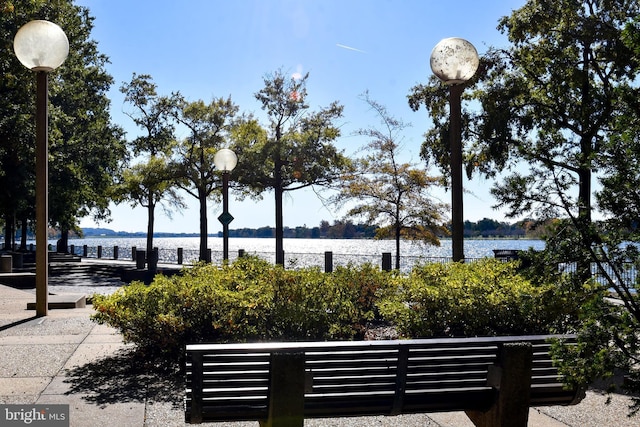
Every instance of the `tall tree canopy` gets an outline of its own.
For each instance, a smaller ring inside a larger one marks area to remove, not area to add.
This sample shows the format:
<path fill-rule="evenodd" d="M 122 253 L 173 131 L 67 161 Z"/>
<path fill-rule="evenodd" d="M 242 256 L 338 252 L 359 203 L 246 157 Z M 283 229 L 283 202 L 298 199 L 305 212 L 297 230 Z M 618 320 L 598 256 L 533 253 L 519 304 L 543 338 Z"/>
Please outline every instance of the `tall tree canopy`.
<path fill-rule="evenodd" d="M 178 96 L 177 120 L 189 129 L 190 135 L 178 143 L 175 169 L 176 176 L 181 179 L 178 183 L 182 189 L 199 201 L 200 225 L 200 260 L 210 261 L 207 248 L 208 228 L 207 200 L 216 194 L 220 195 L 222 177 L 215 167 L 214 158 L 217 151 L 229 144 L 231 133 L 235 123 L 235 116 L 239 108 L 230 98 L 215 98 L 208 104 L 201 100 L 190 102 Z"/>
<path fill-rule="evenodd" d="M 589 357 L 586 345 L 581 347 L 583 364 L 569 369 L 583 374 L 578 367 L 605 360 L 631 368 L 640 360 L 637 336 L 640 326 L 640 303 L 622 274 L 625 262 L 638 262 L 638 251 L 620 243 L 634 236 L 627 231 L 633 228 L 638 214 L 633 183 L 637 183 L 635 159 L 638 131 L 638 22 L 640 3 L 634 0 L 529 0 L 525 5 L 499 21 L 499 29 L 507 34 L 511 46 L 505 49 L 490 49 L 482 59 L 480 71 L 465 94 L 476 103 L 468 103 L 465 118 L 466 165 L 469 174 L 476 170 L 491 176 L 502 170 L 506 177 L 491 189 L 500 206 L 506 208 L 509 215 L 537 218 L 561 217 L 546 239 L 546 250 L 540 255 L 546 266 L 545 274 L 556 274 L 558 263 L 576 262 L 575 284 L 580 287 L 590 276 L 595 264 L 606 287 L 615 289 L 623 304 L 621 309 L 607 305 L 602 298 L 588 313 L 597 317 L 586 321 L 585 337 L 612 351 L 607 359 L 599 347 Z M 435 127 L 428 133 L 423 148 L 425 157 L 439 161 L 446 157 L 446 112 L 442 91 L 432 84 L 413 87 L 409 103 L 415 110 L 424 104 L 434 116 Z M 597 206 L 608 220 L 594 225 L 592 214 Z M 592 183 L 600 177 L 603 190 L 593 189 Z M 598 195 L 598 206 L 594 205 L 594 194 Z"/>
<path fill-rule="evenodd" d="M 125 94 L 125 99 L 134 109 L 130 112 L 126 113 L 142 131 L 142 134 L 129 142 L 133 155 L 138 157 L 137 163 L 124 171 L 122 181 L 114 190 L 116 197 L 126 200 L 134 207 L 138 205 L 146 208 L 148 217 L 146 250 L 149 257 L 152 253 L 155 216 L 155 209 L 158 204 L 162 206 L 166 214 L 171 215 L 171 208 L 180 209 L 184 207 L 181 197 L 178 193 L 175 172 L 171 166 L 171 156 L 176 143 L 174 133 L 175 129 L 172 112 L 176 107 L 174 98 L 158 96 L 157 87 L 150 75 L 138 75 L 134 73 L 130 82 L 122 85 L 120 91 Z"/>
<path fill-rule="evenodd" d="M 98 51 L 97 43 L 90 38 L 93 19 L 86 8 L 74 5 L 70 0 L 42 1 L 13 0 L 3 1 L 0 13 L 0 72 L 3 77 L 0 82 L 0 187 L 4 188 L 0 195 L 0 207 L 7 226 L 20 219 L 24 224 L 33 217 L 35 170 L 34 160 L 35 136 L 35 74 L 22 66 L 13 53 L 12 41 L 18 29 L 32 19 L 45 19 L 57 23 L 65 32 L 69 40 L 70 50 L 68 58 L 60 68 L 49 74 L 50 117 L 49 122 L 50 223 L 60 228 L 64 237 L 76 226 L 78 218 L 91 213 L 100 218 L 108 217 L 109 189 L 120 170 L 121 161 L 126 155 L 122 130 L 111 123 L 109 112 L 110 101 L 105 95 L 113 81 L 104 68 L 108 59 Z M 11 227 L 7 227 L 4 241 L 10 240 Z"/>
<path fill-rule="evenodd" d="M 309 75 L 289 77 L 281 69 L 264 78 L 264 87 L 254 95 L 267 115 L 268 123 L 264 128 L 253 118 L 246 119 L 242 128 L 236 133 L 236 137 L 242 136 L 243 140 L 236 138 L 236 149 L 239 159 L 238 171 L 236 175 L 241 184 L 250 191 L 258 195 L 267 190 L 274 190 L 275 200 L 276 262 L 284 265 L 283 234 L 283 194 L 307 187 L 328 185 L 336 179 L 348 161 L 333 144 L 340 134 L 335 122 L 342 115 L 343 107 L 336 102 L 317 111 L 311 111 L 306 101 L 307 95 L 306 83 Z"/>
<path fill-rule="evenodd" d="M 562 1 L 534 0 L 500 20 L 498 28 L 507 34 L 512 46 L 507 49 L 492 49 L 483 57 L 480 69 L 466 96 L 477 101 L 480 108 L 465 111 L 466 164 L 469 175 L 475 170 L 491 175 L 506 168 L 513 170 L 492 191 L 498 201 L 498 206 L 507 208 L 509 216 L 552 217 L 562 215 L 590 225 L 592 216 L 592 186 L 593 176 L 603 144 L 612 135 L 615 118 L 620 114 L 621 88 L 629 85 L 635 77 L 634 60 L 629 49 L 621 42 L 621 33 L 625 25 L 637 16 L 640 7 L 637 2 L 626 0 L 566 0 Z M 409 103 L 415 110 L 424 103 L 433 114 L 435 126 L 427 135 L 423 148 L 425 158 L 434 159 L 445 167 L 447 120 L 443 92 L 432 80 L 430 85 L 413 87 Z"/>
<path fill-rule="evenodd" d="M 396 245 L 396 269 L 400 269 L 400 242 L 402 238 L 440 245 L 437 235 L 446 231 L 444 225 L 444 210 L 446 206 L 433 198 L 429 191 L 432 186 L 439 184 L 439 178 L 428 176 L 427 171 L 409 163 L 400 161 L 402 132 L 408 125 L 390 115 L 385 107 L 372 99 L 365 92 L 363 99 L 381 120 L 381 128 L 374 127 L 360 130 L 356 133 L 370 140 L 361 150 L 366 155 L 355 161 L 353 171 L 343 176 L 340 192 L 333 198 L 333 202 L 340 205 L 347 201 L 356 201 L 355 205 L 347 212 L 347 216 L 363 219 L 365 223 L 379 226 L 376 234 L 378 238 L 394 238 Z"/>

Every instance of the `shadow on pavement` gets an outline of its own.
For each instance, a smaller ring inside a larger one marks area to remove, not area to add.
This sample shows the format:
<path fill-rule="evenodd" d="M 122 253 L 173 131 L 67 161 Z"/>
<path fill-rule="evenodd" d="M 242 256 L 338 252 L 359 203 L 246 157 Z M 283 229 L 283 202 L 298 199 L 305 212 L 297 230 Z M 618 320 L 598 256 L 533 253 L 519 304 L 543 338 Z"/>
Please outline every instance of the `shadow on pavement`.
<path fill-rule="evenodd" d="M 133 349 L 124 349 L 113 355 L 67 371 L 65 381 L 70 387 L 66 394 L 84 394 L 83 399 L 99 405 L 128 402 L 144 402 L 149 401 L 173 403 L 175 407 L 181 406 L 184 393 L 184 379 L 181 373 L 151 366 L 144 362 Z"/>

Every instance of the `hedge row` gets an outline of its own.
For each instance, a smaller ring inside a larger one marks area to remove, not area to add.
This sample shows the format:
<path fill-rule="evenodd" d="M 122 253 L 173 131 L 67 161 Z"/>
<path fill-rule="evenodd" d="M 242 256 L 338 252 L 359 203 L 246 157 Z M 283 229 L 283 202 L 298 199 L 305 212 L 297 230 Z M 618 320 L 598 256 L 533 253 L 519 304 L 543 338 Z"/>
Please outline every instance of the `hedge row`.
<path fill-rule="evenodd" d="M 167 277 L 158 275 L 149 286 L 135 282 L 111 295 L 94 297 L 94 321 L 120 329 L 126 342 L 133 342 L 146 354 L 172 360 L 179 356 L 186 343 L 203 342 L 224 342 L 361 339 L 372 321 L 394 325 L 402 338 L 485 335 L 564 332 L 575 324 L 581 303 L 592 295 L 590 289 L 569 292 L 554 284 L 535 285 L 518 273 L 514 263 L 503 263 L 492 259 L 466 264 L 432 264 L 416 267 L 409 275 L 387 272 L 368 264 L 338 268 L 332 273 L 325 273 L 316 268 L 288 270 L 248 256 L 226 266 L 199 265 L 184 269 L 182 275 Z"/>

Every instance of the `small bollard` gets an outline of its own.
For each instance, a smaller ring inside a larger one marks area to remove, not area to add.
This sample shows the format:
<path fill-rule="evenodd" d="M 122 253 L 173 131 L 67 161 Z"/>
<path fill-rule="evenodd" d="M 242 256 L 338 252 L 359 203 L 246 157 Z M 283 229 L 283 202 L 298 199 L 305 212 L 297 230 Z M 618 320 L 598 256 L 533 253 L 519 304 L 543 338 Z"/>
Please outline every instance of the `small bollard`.
<path fill-rule="evenodd" d="M 387 271 L 391 271 L 392 267 L 392 257 L 390 252 L 386 252 L 382 253 L 382 270 Z"/>
<path fill-rule="evenodd" d="M 17 252 L 15 252 L 11 254 L 12 260 L 13 266 L 12 264 L 12 269 L 22 269 L 24 266 L 24 260 L 23 253 Z"/>
<path fill-rule="evenodd" d="M 146 256 L 146 251 L 142 250 L 136 250 L 135 253 L 136 268 L 139 269 L 143 269 L 145 268 Z"/>
<path fill-rule="evenodd" d="M 11 255 L 1 255 L 0 258 L 0 272 L 5 273 L 12 273 L 12 261 L 13 259 Z"/>
<path fill-rule="evenodd" d="M 159 250 L 157 247 L 154 247 L 152 251 L 148 255 L 148 269 L 151 271 L 156 271 L 158 262 Z"/>
<path fill-rule="evenodd" d="M 118 246 L 114 246 L 113 251 L 113 259 L 116 260 L 118 259 L 119 255 L 119 248 Z"/>
<path fill-rule="evenodd" d="M 329 273 L 333 272 L 333 252 L 329 251 L 326 251 L 324 255 L 325 263 L 325 273 Z"/>

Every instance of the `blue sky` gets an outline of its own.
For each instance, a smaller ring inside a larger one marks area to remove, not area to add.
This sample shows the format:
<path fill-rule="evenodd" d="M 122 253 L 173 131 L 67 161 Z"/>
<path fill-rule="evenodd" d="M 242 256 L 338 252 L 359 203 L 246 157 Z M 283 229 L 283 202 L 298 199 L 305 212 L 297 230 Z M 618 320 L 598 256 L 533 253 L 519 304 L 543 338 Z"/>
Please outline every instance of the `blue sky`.
<path fill-rule="evenodd" d="M 349 155 L 367 142 L 352 134 L 356 129 L 377 126 L 378 120 L 359 97 L 367 89 L 372 99 L 386 106 L 392 115 L 412 125 L 403 135 L 403 160 L 417 162 L 422 136 L 431 123 L 425 109 L 415 113 L 408 107 L 407 96 L 414 84 L 426 82 L 430 75 L 429 56 L 434 46 L 445 37 L 462 37 L 472 42 L 481 55 L 490 46 L 507 46 L 507 38 L 496 29 L 498 20 L 524 4 L 526 0 L 460 0 L 454 3 L 437 0 L 297 0 L 183 0 L 77 0 L 77 4 L 88 7 L 95 18 L 92 38 L 98 42 L 99 50 L 111 59 L 106 69 L 116 81 L 110 92 L 113 121 L 125 129 L 130 140 L 140 132 L 125 113 L 129 108 L 118 89 L 122 83 L 130 81 L 133 73 L 151 75 L 162 95 L 178 90 L 188 99 L 210 101 L 213 97 L 230 96 L 240 109 L 262 117 L 260 107 L 253 95 L 263 87 L 263 77 L 279 69 L 292 73 L 310 73 L 308 84 L 308 101 L 314 110 L 336 100 L 345 106 L 341 123 L 342 135 L 335 143 Z M 317 226 L 322 219 L 332 222 L 345 212 L 323 206 L 312 191 L 295 191 L 284 203 L 285 226 Z M 262 202 L 230 200 L 230 212 L 235 218 L 229 228 L 274 226 L 273 193 L 265 193 Z M 502 220 L 502 214 L 490 207 L 495 203 L 488 191 L 492 182 L 475 176 L 471 182 L 465 181 L 465 219 L 476 221 L 485 217 Z M 146 209 L 121 205 L 112 207 L 113 222 L 96 224 L 88 218 L 81 222 L 82 227 L 103 226 L 120 231 L 146 231 Z M 156 214 L 156 231 L 197 232 L 199 228 L 198 201 L 185 195 L 189 208 L 170 219 L 159 209 Z M 209 202 L 209 232 L 222 230 L 217 218 L 222 207 Z M 438 189 L 433 196 L 449 203 L 450 193 Z"/>

